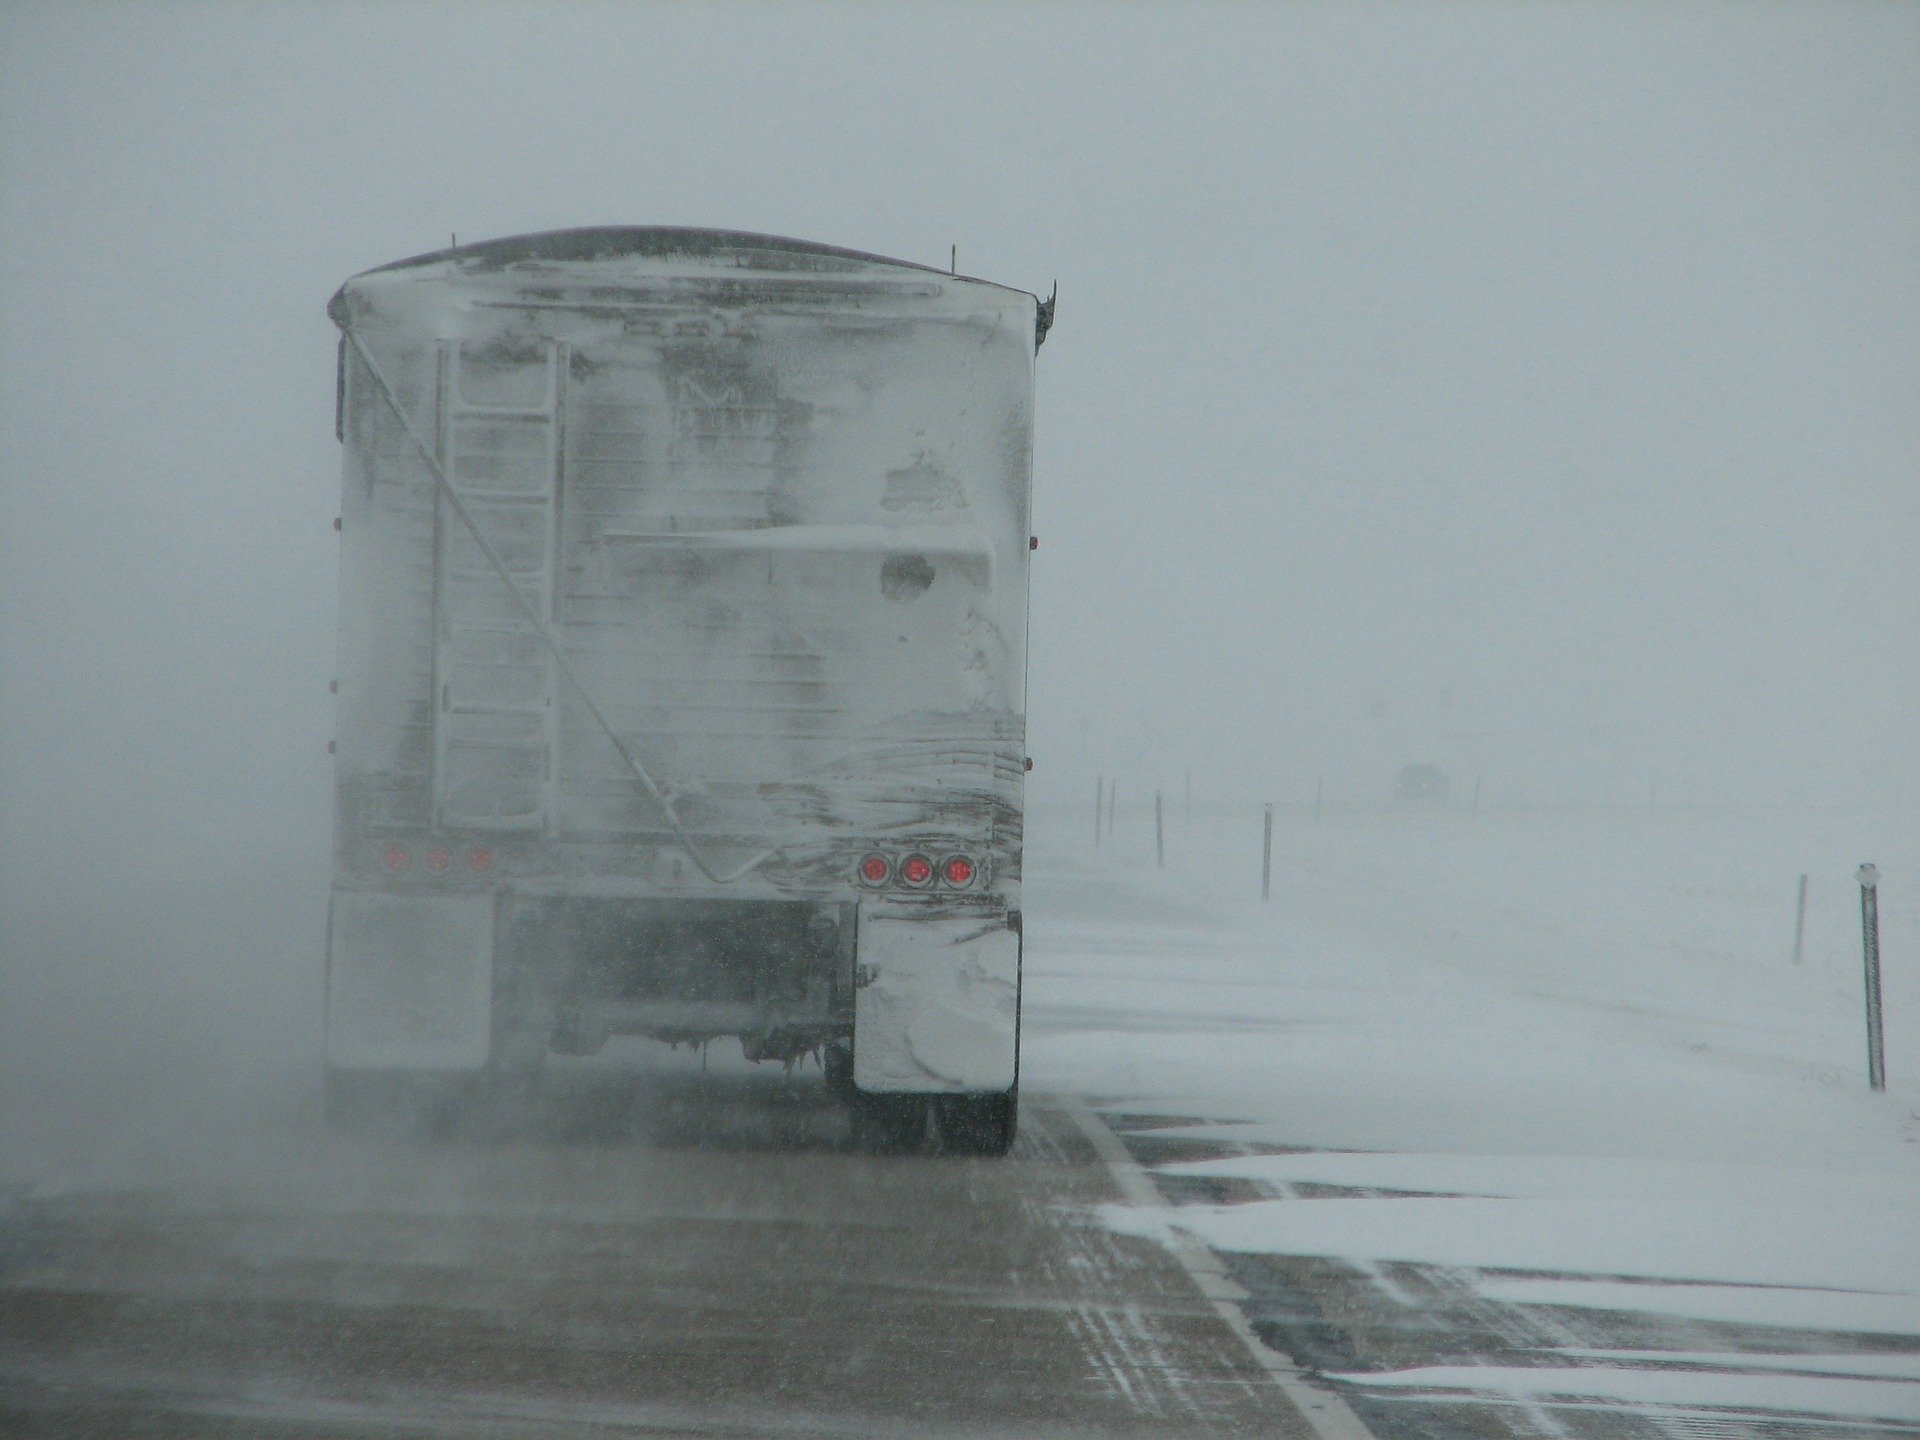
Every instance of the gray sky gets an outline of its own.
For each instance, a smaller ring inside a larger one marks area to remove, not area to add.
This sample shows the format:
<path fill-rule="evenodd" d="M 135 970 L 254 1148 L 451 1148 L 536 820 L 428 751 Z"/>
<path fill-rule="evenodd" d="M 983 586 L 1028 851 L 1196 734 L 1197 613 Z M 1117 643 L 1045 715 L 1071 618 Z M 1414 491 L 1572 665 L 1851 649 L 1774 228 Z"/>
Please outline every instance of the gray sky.
<path fill-rule="evenodd" d="M 1078 7 L 37 6 L 0 9 L 0 856 L 7 895 L 261 862 L 325 864 L 337 473 L 327 296 L 353 271 L 462 239 L 592 223 L 704 224 L 770 231 L 942 264 L 1039 291 L 1061 280 L 1060 322 L 1041 357 L 1031 715 L 1037 798 L 1077 798 L 1097 767 L 1244 796 L 1381 792 L 1401 762 L 1433 758 L 1510 796 L 1852 797 L 1883 774 L 1913 803 L 1920 700 L 1920 10 L 1908 4 Z"/>

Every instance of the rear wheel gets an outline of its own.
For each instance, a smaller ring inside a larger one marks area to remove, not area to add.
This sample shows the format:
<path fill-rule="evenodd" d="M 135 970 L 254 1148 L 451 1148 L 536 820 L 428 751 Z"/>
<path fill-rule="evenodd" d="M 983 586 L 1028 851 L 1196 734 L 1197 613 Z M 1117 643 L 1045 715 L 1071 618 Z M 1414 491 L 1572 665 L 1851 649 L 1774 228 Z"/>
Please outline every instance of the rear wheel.
<path fill-rule="evenodd" d="M 1009 1151 L 1017 1129 L 1017 1091 L 1016 1087 L 1002 1094 L 940 1096 L 937 1109 L 941 1146 L 949 1153 L 1000 1157 Z"/>
<path fill-rule="evenodd" d="M 849 1099 L 854 1139 L 861 1149 L 889 1153 L 898 1153 L 918 1149 L 926 1139 L 930 1109 L 930 1097 L 918 1094 L 875 1094 L 855 1090 Z"/>
<path fill-rule="evenodd" d="M 830 1092 L 840 1096 L 851 1096 L 854 1092 L 853 1069 L 853 1056 L 850 1048 L 844 1045 L 830 1043 L 822 1048 L 821 1059 L 825 1083 Z"/>

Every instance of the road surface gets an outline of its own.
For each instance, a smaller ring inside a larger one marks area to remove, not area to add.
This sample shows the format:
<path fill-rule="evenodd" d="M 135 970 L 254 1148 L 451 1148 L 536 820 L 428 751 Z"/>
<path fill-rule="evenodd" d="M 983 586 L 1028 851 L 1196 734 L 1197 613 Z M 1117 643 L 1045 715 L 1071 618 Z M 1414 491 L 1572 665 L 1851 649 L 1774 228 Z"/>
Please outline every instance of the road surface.
<path fill-rule="evenodd" d="M 306 1153 L 148 1191 L 10 1196 L 0 1237 L 0 1434 L 62 1437 L 609 1436 L 1314 1436 L 1186 1270 L 1161 1245 L 1108 1233 L 1094 1211 L 1121 1196 L 1077 1109 L 1030 1097 L 1015 1153 L 1002 1161 L 859 1154 L 816 1076 L 743 1068 L 702 1073 L 684 1054 L 664 1069 L 607 1063 L 557 1066 L 527 1112 L 464 1107 L 337 1132 L 304 1115 Z"/>

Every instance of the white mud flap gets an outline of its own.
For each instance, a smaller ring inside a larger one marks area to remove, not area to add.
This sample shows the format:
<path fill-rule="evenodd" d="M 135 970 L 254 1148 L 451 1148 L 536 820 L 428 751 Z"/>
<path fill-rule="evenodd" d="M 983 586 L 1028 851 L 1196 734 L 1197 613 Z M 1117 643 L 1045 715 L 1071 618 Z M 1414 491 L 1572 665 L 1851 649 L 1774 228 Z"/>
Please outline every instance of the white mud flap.
<path fill-rule="evenodd" d="M 332 900 L 327 1005 L 327 1059 L 331 1066 L 346 1069 L 460 1070 L 485 1066 L 490 1051 L 494 901 L 491 895 L 444 897 L 335 892 Z"/>
<path fill-rule="evenodd" d="M 1019 939 L 1001 917 L 917 918 L 901 913 L 870 913 L 864 905 L 860 913 L 857 958 L 867 982 L 855 992 L 854 1081 L 861 1091 L 903 1093 L 1005 1092 L 1016 1082 Z"/>

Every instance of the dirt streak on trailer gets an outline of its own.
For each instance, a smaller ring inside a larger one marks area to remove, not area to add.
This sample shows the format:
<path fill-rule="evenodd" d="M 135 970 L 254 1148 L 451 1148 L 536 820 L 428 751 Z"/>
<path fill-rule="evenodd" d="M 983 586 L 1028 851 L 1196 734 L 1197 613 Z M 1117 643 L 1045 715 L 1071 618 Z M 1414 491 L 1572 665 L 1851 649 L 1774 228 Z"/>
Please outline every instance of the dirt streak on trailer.
<path fill-rule="evenodd" d="M 736 1036 L 749 1057 L 790 1063 L 816 1052 L 876 1142 L 915 1143 L 929 1125 L 951 1147 L 999 1153 L 1012 1139 L 1017 1103 L 1026 632 L 1034 357 L 1053 314 L 1034 294 L 922 266 L 785 238 L 706 230 L 608 227 L 526 236 L 449 249 L 365 272 L 344 284 L 328 309 L 343 335 L 336 398 L 344 452 L 335 871 L 328 935 L 328 1079 L 340 1105 L 370 1087 L 434 1078 L 524 1084 L 550 1051 L 589 1052 L 617 1032 L 680 1042 Z"/>

